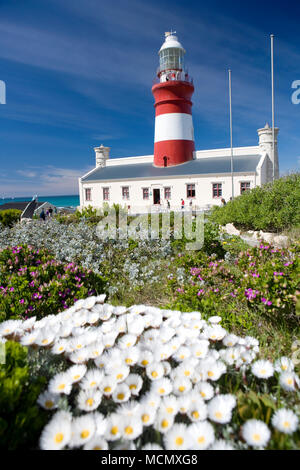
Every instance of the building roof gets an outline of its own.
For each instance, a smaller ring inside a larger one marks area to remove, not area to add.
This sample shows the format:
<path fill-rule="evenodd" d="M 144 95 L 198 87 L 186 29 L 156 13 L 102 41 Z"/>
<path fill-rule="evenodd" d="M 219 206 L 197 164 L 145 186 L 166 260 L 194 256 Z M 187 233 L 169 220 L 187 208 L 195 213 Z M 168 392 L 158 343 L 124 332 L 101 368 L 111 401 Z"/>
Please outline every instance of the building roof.
<path fill-rule="evenodd" d="M 231 158 L 227 156 L 225 157 L 207 158 L 203 158 L 191 161 L 181 165 L 165 168 L 160 168 L 154 167 L 152 163 L 141 163 L 133 165 L 127 164 L 102 168 L 97 168 L 82 178 L 82 182 L 97 181 L 127 180 L 164 178 L 186 176 L 193 176 L 227 174 L 231 174 Z M 234 158 L 234 173 L 254 173 L 262 156 L 261 155 L 247 155 L 239 156 Z"/>

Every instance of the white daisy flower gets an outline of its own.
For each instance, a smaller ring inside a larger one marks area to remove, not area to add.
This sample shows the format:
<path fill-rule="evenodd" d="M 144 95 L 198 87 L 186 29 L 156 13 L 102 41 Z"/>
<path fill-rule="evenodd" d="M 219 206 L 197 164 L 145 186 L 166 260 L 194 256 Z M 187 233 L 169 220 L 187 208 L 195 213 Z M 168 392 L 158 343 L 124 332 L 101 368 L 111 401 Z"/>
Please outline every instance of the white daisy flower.
<path fill-rule="evenodd" d="M 113 393 L 112 396 L 113 401 L 117 403 L 122 403 L 126 402 L 130 399 L 131 393 L 129 387 L 124 383 L 122 384 L 118 384 Z"/>
<path fill-rule="evenodd" d="M 125 440 L 133 440 L 140 436 L 142 434 L 143 428 L 142 424 L 138 417 L 132 416 L 125 416 L 122 420 L 121 434 L 121 438 Z"/>
<path fill-rule="evenodd" d="M 107 418 L 105 418 L 103 414 L 96 411 L 97 412 L 94 412 L 90 413 L 90 415 L 94 420 L 96 426 L 95 435 L 98 436 L 102 436 L 105 434 L 107 426 Z"/>
<path fill-rule="evenodd" d="M 235 450 L 233 446 L 228 442 L 224 440 L 220 439 L 221 440 L 216 440 L 213 444 L 209 449 L 209 450 L 218 451 L 231 451 Z"/>
<path fill-rule="evenodd" d="M 117 306 L 119 307 L 114 307 L 113 312 L 116 316 L 122 315 L 126 313 L 127 309 L 126 307 L 122 306 Z"/>
<path fill-rule="evenodd" d="M 100 294 L 102 295 L 98 295 L 96 298 L 97 305 L 98 304 L 103 304 L 105 300 L 106 296 L 106 294 Z"/>
<path fill-rule="evenodd" d="M 210 420 L 221 424 L 225 424 L 230 422 L 232 417 L 232 402 L 222 395 L 220 395 L 213 398 L 208 404 L 207 411 L 208 409 L 208 415 Z"/>
<path fill-rule="evenodd" d="M 58 332 L 58 336 L 62 338 L 66 338 L 69 337 L 72 331 L 73 326 L 71 322 L 64 322 L 66 323 L 62 323 Z"/>
<path fill-rule="evenodd" d="M 87 412 L 96 410 L 99 406 L 101 402 L 102 398 L 102 395 L 100 391 L 87 389 L 88 390 L 81 390 L 78 395 L 77 398 L 77 405 L 80 410 L 87 411 Z"/>
<path fill-rule="evenodd" d="M 71 437 L 71 417 L 68 413 L 60 411 L 55 414 L 51 420 L 45 427 L 42 432 L 40 439 L 40 450 L 61 450 L 69 444 Z"/>
<path fill-rule="evenodd" d="M 125 416 L 135 416 L 139 413 L 141 406 L 137 401 L 133 400 L 130 401 L 124 404 L 122 404 L 117 408 L 117 412 Z"/>
<path fill-rule="evenodd" d="M 158 431 L 163 434 L 166 434 L 172 427 L 174 423 L 174 418 L 172 414 L 158 412 L 156 416 L 154 424 L 154 428 Z"/>
<path fill-rule="evenodd" d="M 273 364 L 269 361 L 264 360 L 260 360 L 255 362 L 252 366 L 251 370 L 253 374 L 254 375 L 258 378 L 263 379 L 267 379 L 273 376 L 274 372 Z"/>
<path fill-rule="evenodd" d="M 199 396 L 198 400 L 193 400 L 190 404 L 188 410 L 187 415 L 192 422 L 194 422 L 205 421 L 207 417 L 207 407 L 201 397 Z"/>
<path fill-rule="evenodd" d="M 117 368 L 114 364 L 112 367 L 106 367 L 105 372 L 106 370 L 106 373 L 113 376 L 118 384 L 119 384 L 125 381 L 128 376 L 130 372 L 130 368 L 128 366 L 122 365 L 118 367 Z"/>
<path fill-rule="evenodd" d="M 119 440 L 121 436 L 122 422 L 122 418 L 121 416 L 115 413 L 113 413 L 108 416 L 107 422 L 107 426 L 106 431 L 104 437 L 108 441 L 114 441 Z"/>
<path fill-rule="evenodd" d="M 154 423 L 156 416 L 156 412 L 157 414 L 156 408 L 152 407 L 150 407 L 146 404 L 142 404 L 140 408 L 139 409 L 138 416 L 143 426 L 147 427 L 152 425 Z"/>
<path fill-rule="evenodd" d="M 143 396 L 143 397 L 140 403 L 141 403 L 142 406 L 146 406 L 149 408 L 156 410 L 159 406 L 161 401 L 161 397 L 159 395 L 149 392 Z"/>
<path fill-rule="evenodd" d="M 173 358 L 178 362 L 182 362 L 189 358 L 191 354 L 191 352 L 189 348 L 184 346 L 182 346 L 175 352 L 177 353 L 173 354 Z"/>
<path fill-rule="evenodd" d="M 146 367 L 146 373 L 150 380 L 154 381 L 162 378 L 164 374 L 164 368 L 162 364 L 158 362 L 154 362 L 152 363 Z"/>
<path fill-rule="evenodd" d="M 223 344 L 227 347 L 233 347 L 237 344 L 239 339 L 236 335 L 232 334 L 227 334 L 223 340 Z"/>
<path fill-rule="evenodd" d="M 214 390 L 213 386 L 206 382 L 199 382 L 196 387 L 195 390 L 199 393 L 203 400 L 207 401 L 212 399 L 214 395 Z"/>
<path fill-rule="evenodd" d="M 282 408 L 275 412 L 275 413 L 272 418 L 272 425 L 278 430 L 283 433 L 288 434 L 292 434 L 297 430 L 298 424 L 298 418 L 294 412 L 293 414 L 293 411 L 286 409 Z"/>
<path fill-rule="evenodd" d="M 286 391 L 295 391 L 298 386 L 299 389 L 299 380 L 295 373 L 291 372 L 284 372 L 280 374 L 279 381 L 281 387 Z"/>
<path fill-rule="evenodd" d="M 264 422 L 257 420 L 249 420 L 243 425 L 242 430 L 242 435 L 247 444 L 253 447 L 260 448 L 265 448 L 268 443 L 271 436 L 271 433 L 268 427 Z"/>
<path fill-rule="evenodd" d="M 100 318 L 102 321 L 106 321 L 109 320 L 112 315 L 114 308 L 113 306 L 108 304 L 105 304 L 104 303 L 102 313 L 100 310 Z"/>
<path fill-rule="evenodd" d="M 108 444 L 106 440 L 100 436 L 95 436 L 84 445 L 83 450 L 107 450 L 109 449 Z"/>
<path fill-rule="evenodd" d="M 137 374 L 129 374 L 125 382 L 128 386 L 132 395 L 134 396 L 138 396 L 141 389 L 143 385 L 143 381 L 141 377 Z"/>
<path fill-rule="evenodd" d="M 117 381 L 116 381 L 115 377 L 111 376 L 105 376 L 101 382 L 99 388 L 103 395 L 107 396 L 111 396 L 115 390 L 117 385 Z"/>
<path fill-rule="evenodd" d="M 148 330 L 143 334 L 142 339 L 144 347 L 147 348 L 152 349 L 153 345 L 159 338 L 159 331 L 154 329 L 149 329 L 151 330 Z"/>
<path fill-rule="evenodd" d="M 63 354 L 66 350 L 67 346 L 67 342 L 65 339 L 61 339 L 57 341 L 56 341 L 52 347 L 51 349 L 51 353 L 57 355 Z"/>
<path fill-rule="evenodd" d="M 213 444 L 215 439 L 214 429 L 212 425 L 206 421 L 202 421 L 204 422 L 195 423 L 189 426 L 188 431 L 191 444 L 191 448 L 194 450 L 205 450 Z"/>
<path fill-rule="evenodd" d="M 219 316 L 212 316 L 214 317 L 210 317 L 208 320 L 211 324 L 216 325 L 214 324 L 219 324 L 222 320 L 223 319 Z"/>
<path fill-rule="evenodd" d="M 58 407 L 58 403 L 61 397 L 57 394 L 52 393 L 48 391 L 45 391 L 39 395 L 37 402 L 41 407 L 47 410 L 52 410 L 57 408 Z"/>
<path fill-rule="evenodd" d="M 82 349 L 74 352 L 69 355 L 69 360 L 75 364 L 82 364 L 88 361 L 89 359 L 89 355 L 87 347 Z"/>
<path fill-rule="evenodd" d="M 25 330 L 29 330 L 33 328 L 36 320 L 36 316 L 32 317 L 31 317 L 26 320 L 23 321 L 20 327 L 21 328 L 25 331 Z"/>
<path fill-rule="evenodd" d="M 149 365 L 154 361 L 154 357 L 152 352 L 148 350 L 142 350 L 141 352 L 140 350 L 140 355 L 138 363 L 139 366 L 145 368 Z"/>
<path fill-rule="evenodd" d="M 96 359 L 101 356 L 102 352 L 103 354 L 104 346 L 101 340 L 98 340 L 88 345 L 87 350 L 88 354 L 91 359 Z"/>
<path fill-rule="evenodd" d="M 94 389 L 99 388 L 100 384 L 102 381 L 104 377 L 104 372 L 98 369 L 90 369 L 85 375 L 84 379 L 81 382 L 80 387 L 83 389 Z"/>
<path fill-rule="evenodd" d="M 157 362 L 164 361 L 168 360 L 171 356 L 173 352 L 171 346 L 168 344 L 155 343 L 153 346 L 154 354 L 154 361 Z"/>
<path fill-rule="evenodd" d="M 204 332 L 207 338 L 213 342 L 222 341 L 225 336 L 227 335 L 227 331 L 219 325 L 214 325 L 216 326 L 207 327 Z"/>
<path fill-rule="evenodd" d="M 137 363 L 140 357 L 140 351 L 138 347 L 131 347 L 133 348 L 126 349 L 122 351 L 122 359 L 125 363 L 126 365 L 131 367 Z"/>
<path fill-rule="evenodd" d="M 130 317 L 132 318 L 128 321 L 127 319 L 127 329 L 128 333 L 134 335 L 139 336 L 143 333 L 145 324 L 144 319 L 140 316 L 134 315 L 136 316 Z"/>
<path fill-rule="evenodd" d="M 179 377 L 175 379 L 173 383 L 173 390 L 174 394 L 178 396 L 185 395 L 191 390 L 192 386 L 191 382 L 188 378 L 184 377 Z"/>
<path fill-rule="evenodd" d="M 189 449 L 190 441 L 188 430 L 186 424 L 174 424 L 172 428 L 165 434 L 163 439 L 166 450 L 185 450 Z"/>
<path fill-rule="evenodd" d="M 44 347 L 48 347 L 49 346 L 54 342 L 55 338 L 55 334 L 52 329 L 46 328 L 47 327 L 40 329 L 40 333 L 37 337 L 35 341 L 37 345 Z"/>
<path fill-rule="evenodd" d="M 119 348 L 122 349 L 126 349 L 131 348 L 135 345 L 137 340 L 137 336 L 132 334 L 126 334 L 121 338 L 119 339 L 118 344 Z"/>
<path fill-rule="evenodd" d="M 71 367 L 65 372 L 68 374 L 69 380 L 72 383 L 76 383 L 80 381 L 84 376 L 86 374 L 87 368 L 85 365 L 75 365 Z"/>
<path fill-rule="evenodd" d="M 275 361 L 274 367 L 276 372 L 282 373 L 283 372 L 293 372 L 294 370 L 294 366 L 293 361 L 286 357 L 281 357 L 279 360 Z"/>
<path fill-rule="evenodd" d="M 209 349 L 209 341 L 205 340 L 200 340 L 202 341 L 198 341 L 192 345 L 191 350 L 192 356 L 198 359 L 202 359 L 206 357 Z"/>
<path fill-rule="evenodd" d="M 116 318 L 112 317 L 109 321 L 107 321 L 100 326 L 102 335 L 108 335 L 114 331 L 119 333 L 119 329 L 117 327 L 117 323 Z"/>
<path fill-rule="evenodd" d="M 64 373 L 59 373 L 54 376 L 50 381 L 48 387 L 50 393 L 59 394 L 70 394 L 72 387 L 72 383 L 70 379 L 69 374 L 66 372 L 62 372 Z"/>
<path fill-rule="evenodd" d="M 92 439 L 95 434 L 96 426 L 93 417 L 88 414 L 75 418 L 73 418 L 72 425 L 72 437 L 71 441 L 69 445 L 71 447 L 79 447 L 84 445 Z"/>
<path fill-rule="evenodd" d="M 20 341 L 21 345 L 25 346 L 29 346 L 33 344 L 35 344 L 37 339 L 40 334 L 38 330 L 33 330 L 32 332 L 26 333 L 21 337 Z"/>
<path fill-rule="evenodd" d="M 175 417 L 179 409 L 179 404 L 177 399 L 174 395 L 170 395 L 162 398 L 159 409 L 160 412 L 170 414 L 174 416 Z"/>
<path fill-rule="evenodd" d="M 190 406 L 190 398 L 189 394 L 185 394 L 187 395 L 179 396 L 178 399 L 178 411 L 182 414 L 184 415 L 187 414 Z"/>
<path fill-rule="evenodd" d="M 169 362 L 165 361 L 162 362 L 162 363 L 164 370 L 164 375 L 166 376 L 170 374 L 171 370 L 171 366 Z"/>
<path fill-rule="evenodd" d="M 158 394 L 159 396 L 164 397 L 170 394 L 171 393 L 173 388 L 172 383 L 169 379 L 165 378 L 162 378 L 162 379 L 152 382 L 151 388 L 151 392 Z"/>
<path fill-rule="evenodd" d="M 20 320 L 8 320 L 0 324 L 0 336 L 9 336 L 15 333 L 22 325 L 22 321 Z"/>
<path fill-rule="evenodd" d="M 199 371 L 202 373 L 203 379 L 204 380 L 210 380 L 214 382 L 218 381 L 221 376 L 226 372 L 226 368 L 225 364 L 221 361 L 217 361 L 209 359 L 208 359 L 204 361 L 206 362 L 201 363 L 199 367 Z"/>

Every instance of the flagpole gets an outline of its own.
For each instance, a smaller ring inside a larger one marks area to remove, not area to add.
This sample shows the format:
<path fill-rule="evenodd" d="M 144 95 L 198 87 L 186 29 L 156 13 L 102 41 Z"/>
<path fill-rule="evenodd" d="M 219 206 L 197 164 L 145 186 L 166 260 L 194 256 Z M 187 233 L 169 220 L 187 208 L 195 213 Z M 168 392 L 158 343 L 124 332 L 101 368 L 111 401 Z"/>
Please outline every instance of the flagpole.
<path fill-rule="evenodd" d="M 230 135 L 231 155 L 231 172 L 232 192 L 232 200 L 234 200 L 234 181 L 233 170 L 234 172 L 233 163 L 233 139 L 232 120 L 232 83 L 231 70 L 229 70 L 229 91 L 230 111 Z"/>
<path fill-rule="evenodd" d="M 272 91 L 272 137 L 273 167 L 273 183 L 275 180 L 275 102 L 274 81 L 274 36 L 272 33 L 271 38 L 271 71 Z"/>

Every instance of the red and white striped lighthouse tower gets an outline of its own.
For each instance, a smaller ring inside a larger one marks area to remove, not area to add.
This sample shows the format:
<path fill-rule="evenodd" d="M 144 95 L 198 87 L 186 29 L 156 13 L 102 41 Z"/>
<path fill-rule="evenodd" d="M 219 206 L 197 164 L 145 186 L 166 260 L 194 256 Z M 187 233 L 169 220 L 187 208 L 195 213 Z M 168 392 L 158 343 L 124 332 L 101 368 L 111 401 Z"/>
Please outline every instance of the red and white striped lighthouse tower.
<path fill-rule="evenodd" d="M 194 87 L 192 81 L 184 67 L 184 59 L 185 51 L 173 32 L 165 33 L 165 41 L 159 52 L 160 64 L 157 75 L 158 79 L 152 90 L 155 100 L 155 107 L 156 111 L 155 126 L 154 166 L 159 167 L 166 167 L 179 165 L 194 159 L 195 155 L 194 130 L 192 116 L 192 104 L 191 99 L 194 92 Z"/>

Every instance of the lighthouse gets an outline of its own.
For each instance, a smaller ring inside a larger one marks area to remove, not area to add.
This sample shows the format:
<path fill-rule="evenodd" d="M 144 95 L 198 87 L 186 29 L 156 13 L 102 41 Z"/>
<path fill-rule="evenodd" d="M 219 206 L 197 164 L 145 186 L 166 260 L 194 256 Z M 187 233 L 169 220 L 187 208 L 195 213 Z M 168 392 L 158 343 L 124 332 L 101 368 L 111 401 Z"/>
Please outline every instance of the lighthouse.
<path fill-rule="evenodd" d="M 167 32 L 165 35 L 165 41 L 159 52 L 159 67 L 157 73 L 157 78 L 152 90 L 155 100 L 155 122 L 154 167 L 172 167 L 183 164 L 195 159 L 194 129 L 192 115 L 192 96 L 194 92 L 193 82 L 184 66 L 184 57 L 186 52 L 174 32 Z"/>

